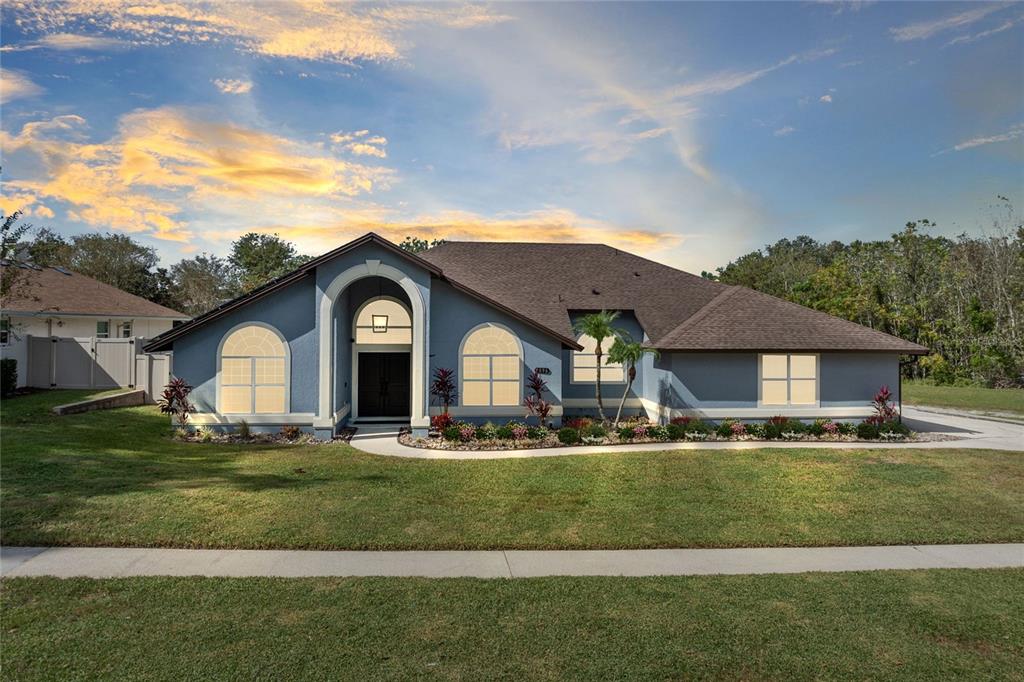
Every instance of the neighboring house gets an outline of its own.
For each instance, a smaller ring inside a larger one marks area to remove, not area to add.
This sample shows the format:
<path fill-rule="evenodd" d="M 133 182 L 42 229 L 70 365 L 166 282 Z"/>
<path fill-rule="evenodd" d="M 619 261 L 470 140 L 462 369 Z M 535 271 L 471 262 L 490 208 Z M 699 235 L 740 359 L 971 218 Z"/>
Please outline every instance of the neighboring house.
<path fill-rule="evenodd" d="M 62 268 L 4 264 L 3 268 L 19 267 L 22 271 L 10 299 L 4 301 L 0 313 L 0 356 L 18 360 L 18 386 L 25 386 L 27 373 L 27 337 L 98 338 L 152 338 L 171 329 L 174 324 L 188 320 L 188 316 L 83 275 Z"/>
<path fill-rule="evenodd" d="M 414 256 L 375 234 L 368 234 L 302 265 L 299 269 L 151 340 L 146 351 L 174 351 L 174 373 L 194 386 L 192 397 L 198 411 L 189 421 L 198 425 L 231 425 L 244 420 L 255 429 L 275 429 L 286 424 L 311 427 L 324 437 L 350 421 L 403 420 L 421 433 L 439 408 L 430 404 L 428 382 L 437 367 L 456 369 L 460 396 L 451 410 L 456 417 L 475 421 L 523 418 L 524 380 L 533 369 L 545 371 L 555 416 L 595 412 L 593 341 L 573 334 L 572 321 L 589 311 L 621 310 L 620 328 L 661 351 L 660 357 L 644 361 L 627 401 L 627 408 L 659 420 L 682 414 L 760 419 L 774 415 L 856 417 L 869 415 L 871 398 L 882 384 L 898 387 L 900 354 L 926 354 L 925 347 L 748 289 L 716 283 L 603 245 L 451 242 Z M 624 390 L 621 367 L 605 367 L 601 374 L 607 410 L 613 409 Z"/>

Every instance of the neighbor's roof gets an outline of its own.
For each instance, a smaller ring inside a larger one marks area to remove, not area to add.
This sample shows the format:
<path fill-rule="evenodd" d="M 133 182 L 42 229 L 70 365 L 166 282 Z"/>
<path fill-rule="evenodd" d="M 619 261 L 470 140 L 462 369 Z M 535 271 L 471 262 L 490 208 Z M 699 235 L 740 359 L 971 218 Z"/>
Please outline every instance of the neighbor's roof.
<path fill-rule="evenodd" d="M 189 317 L 182 313 L 152 302 L 81 274 L 61 268 L 36 266 L 22 263 L 3 263 L 2 268 L 19 268 L 25 278 L 24 285 L 18 284 L 9 300 L 3 302 L 4 313 L 87 315 L 108 315 L 112 317 L 141 317 L 185 320 Z"/>
<path fill-rule="evenodd" d="M 571 335 L 570 310 L 632 310 L 649 338 L 649 345 L 664 350 L 717 351 L 734 350 L 780 350 L 883 351 L 916 354 L 927 353 L 924 347 L 884 333 L 750 289 L 718 283 L 604 245 L 588 244 L 449 242 L 420 254 L 424 259 L 440 267 L 446 277 L 450 277 L 560 333 Z"/>

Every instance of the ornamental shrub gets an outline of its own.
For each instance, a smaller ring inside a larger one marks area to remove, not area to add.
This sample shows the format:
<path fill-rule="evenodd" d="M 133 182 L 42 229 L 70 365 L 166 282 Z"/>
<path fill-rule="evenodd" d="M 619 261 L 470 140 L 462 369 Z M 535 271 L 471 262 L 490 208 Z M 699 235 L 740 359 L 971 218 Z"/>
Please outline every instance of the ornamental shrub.
<path fill-rule="evenodd" d="M 670 423 L 665 427 L 666 431 L 666 435 L 669 440 L 682 440 L 685 436 L 685 430 L 682 424 Z"/>
<path fill-rule="evenodd" d="M 730 418 L 726 418 L 720 422 L 716 429 L 716 432 L 718 436 L 725 438 L 731 437 L 733 434 L 732 426 L 737 423 L 737 420 Z"/>
<path fill-rule="evenodd" d="M 496 438 L 500 440 L 512 440 L 514 437 L 513 429 L 511 425 L 505 425 L 495 429 L 494 433 Z"/>
<path fill-rule="evenodd" d="M 581 436 L 586 436 L 590 438 L 602 439 L 608 436 L 608 430 L 602 425 L 597 423 L 592 423 L 580 429 Z"/>
<path fill-rule="evenodd" d="M 754 438 L 759 439 L 766 438 L 765 429 L 765 425 L 761 423 L 752 423 L 746 425 L 746 430 L 747 434 Z"/>
<path fill-rule="evenodd" d="M 891 421 L 879 426 L 879 434 L 895 434 L 904 437 L 910 436 L 911 430 L 903 423 L 896 421 Z"/>
<path fill-rule="evenodd" d="M 534 440 L 540 439 L 549 433 L 548 429 L 544 427 L 527 426 L 527 438 Z"/>
<path fill-rule="evenodd" d="M 435 431 L 443 433 L 448 427 L 453 425 L 455 421 L 451 414 L 446 412 L 441 414 L 435 415 L 431 417 L 431 429 Z"/>
<path fill-rule="evenodd" d="M 462 440 L 461 434 L 462 426 L 456 423 L 453 423 L 446 427 L 441 432 L 444 440 L 453 441 L 458 441 Z"/>
<path fill-rule="evenodd" d="M 857 429 L 856 425 L 850 422 L 839 422 L 835 424 L 840 435 L 854 435 L 857 433 Z"/>
<path fill-rule="evenodd" d="M 825 423 L 829 421 L 826 419 L 819 418 L 807 426 L 807 432 L 814 437 L 822 437 L 825 433 Z"/>
<path fill-rule="evenodd" d="M 670 420 L 670 424 L 684 426 L 694 419 L 689 416 L 680 416 L 674 418 Z"/>
<path fill-rule="evenodd" d="M 17 361 L 13 358 L 5 358 L 0 361 L 0 395 L 7 397 L 11 395 L 15 392 L 17 385 Z"/>
<path fill-rule="evenodd" d="M 595 422 L 592 419 L 587 417 L 572 417 L 574 418 L 563 419 L 563 427 L 572 428 L 581 431 L 590 426 Z"/>
<path fill-rule="evenodd" d="M 871 421 L 865 420 L 858 425 L 856 432 L 859 439 L 872 440 L 879 438 L 879 426 Z"/>
<path fill-rule="evenodd" d="M 475 438 L 479 440 L 485 440 L 497 438 L 497 430 L 494 424 L 488 422 L 475 428 Z"/>
<path fill-rule="evenodd" d="M 639 424 L 632 427 L 632 439 L 642 439 L 648 437 L 648 426 L 644 424 Z"/>
<path fill-rule="evenodd" d="M 836 436 L 840 433 L 840 429 L 839 425 L 834 422 L 830 420 L 826 420 L 822 425 L 822 429 L 824 433 L 829 436 Z"/>
<path fill-rule="evenodd" d="M 634 427 L 630 426 L 623 426 L 618 429 L 618 435 L 621 440 L 629 441 L 634 439 Z"/>
<path fill-rule="evenodd" d="M 745 424 L 737 421 L 731 425 L 731 435 L 734 437 L 738 437 L 743 436 L 747 434 L 747 429 Z"/>
<path fill-rule="evenodd" d="M 657 425 L 653 425 L 647 428 L 647 436 L 655 440 L 662 441 L 669 440 L 668 432 L 666 426 Z"/>
<path fill-rule="evenodd" d="M 516 423 L 511 423 L 505 428 L 508 428 L 514 440 L 522 440 L 529 437 L 530 428 L 524 424 Z"/>
<path fill-rule="evenodd" d="M 564 427 L 558 431 L 558 438 L 559 442 L 565 445 L 572 445 L 580 442 L 580 434 L 579 430 L 571 427 Z"/>
<path fill-rule="evenodd" d="M 687 434 L 692 433 L 698 433 L 709 434 L 713 432 L 712 426 L 706 422 L 700 419 L 692 419 L 687 423 L 685 424 L 684 429 Z"/>

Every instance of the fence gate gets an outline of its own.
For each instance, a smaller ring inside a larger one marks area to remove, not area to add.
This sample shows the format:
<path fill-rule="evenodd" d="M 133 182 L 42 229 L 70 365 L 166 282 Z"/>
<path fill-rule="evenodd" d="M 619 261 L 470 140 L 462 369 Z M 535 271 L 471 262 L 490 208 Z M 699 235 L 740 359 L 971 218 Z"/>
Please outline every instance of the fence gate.
<path fill-rule="evenodd" d="M 165 355 L 136 354 L 145 342 L 142 338 L 120 339 L 48 337 L 27 336 L 27 386 L 41 388 L 61 388 L 98 389 L 123 387 L 128 388 L 144 388 L 152 401 L 154 391 L 158 393 L 170 378 L 170 357 Z"/>

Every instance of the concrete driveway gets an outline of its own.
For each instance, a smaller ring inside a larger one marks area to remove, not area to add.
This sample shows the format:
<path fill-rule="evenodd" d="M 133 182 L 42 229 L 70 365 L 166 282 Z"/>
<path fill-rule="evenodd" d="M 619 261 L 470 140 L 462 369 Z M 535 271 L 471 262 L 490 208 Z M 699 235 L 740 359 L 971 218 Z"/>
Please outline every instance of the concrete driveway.
<path fill-rule="evenodd" d="M 495 451 L 471 451 L 415 448 L 402 445 L 397 440 L 397 428 L 390 426 L 360 426 L 352 441 L 353 446 L 368 453 L 386 456 L 428 459 L 447 459 L 458 460 L 544 457 L 622 452 L 680 450 L 744 450 L 763 448 L 885 449 L 946 448 L 986 449 L 1024 451 L 1024 423 L 1014 423 L 944 410 L 903 406 L 904 420 L 910 428 L 923 433 L 932 434 L 946 439 L 906 443 L 755 441 L 733 442 L 689 442 L 653 443 L 605 446 L 585 446 Z"/>

